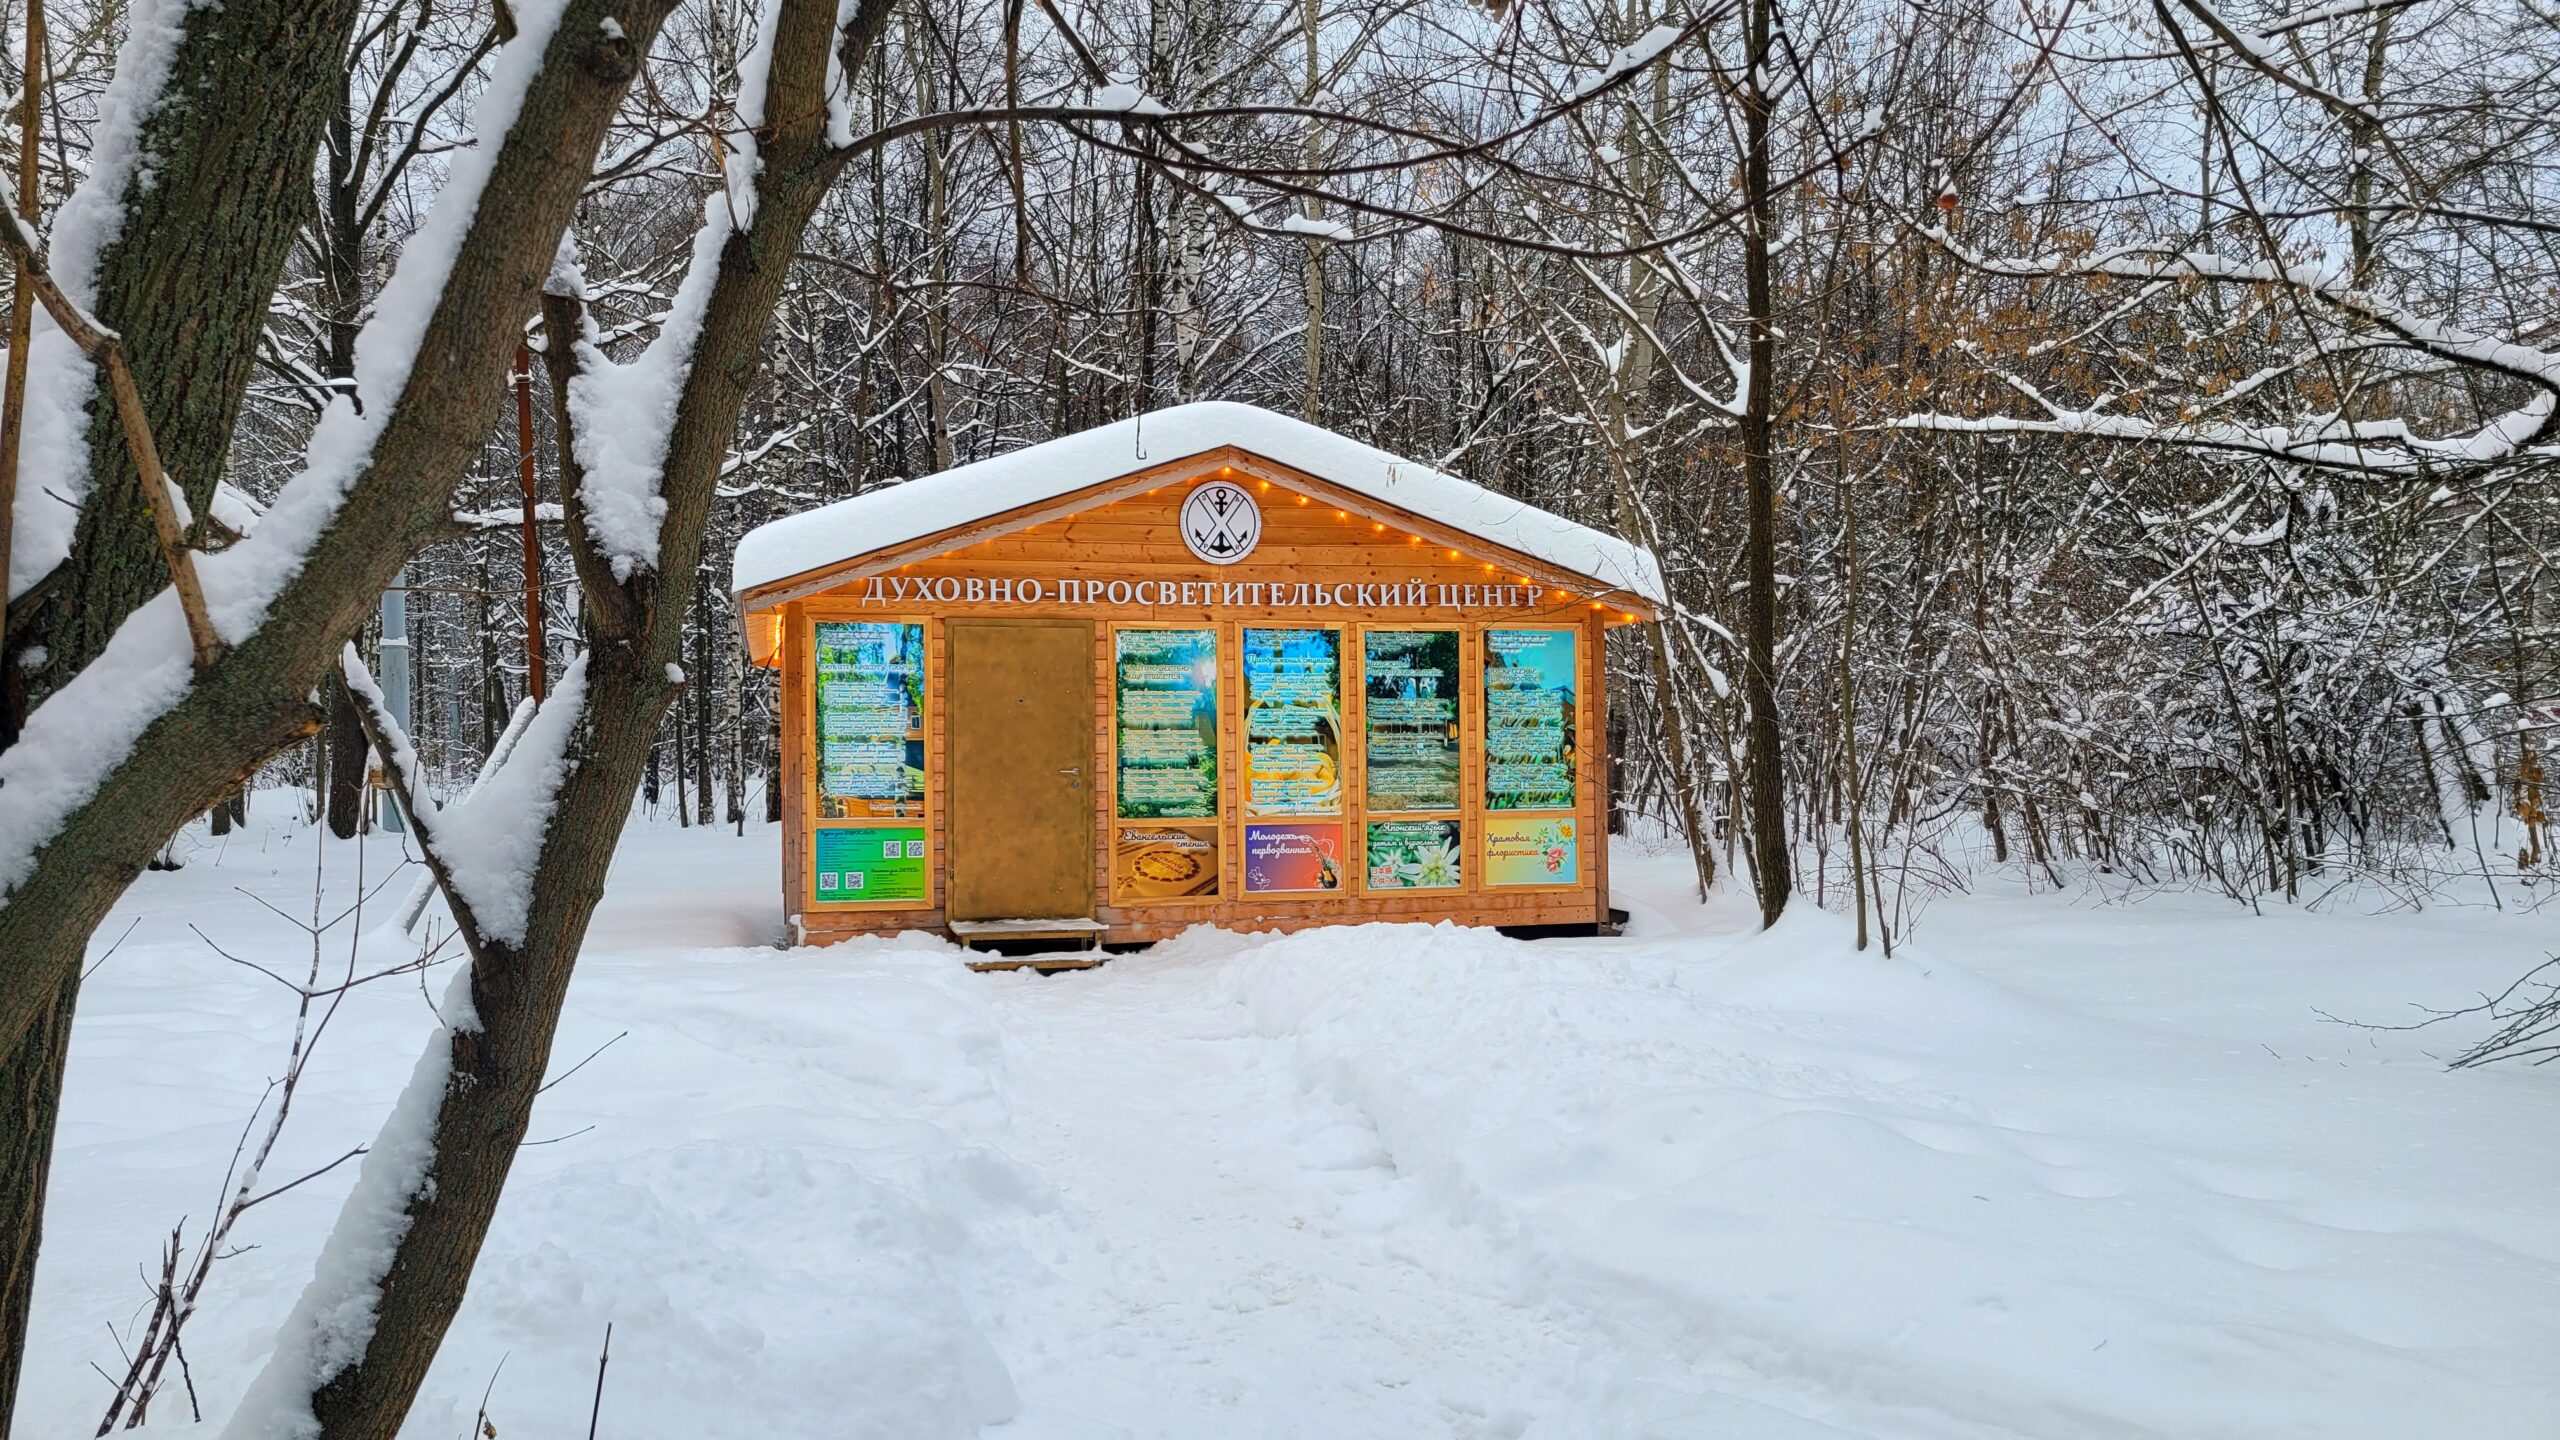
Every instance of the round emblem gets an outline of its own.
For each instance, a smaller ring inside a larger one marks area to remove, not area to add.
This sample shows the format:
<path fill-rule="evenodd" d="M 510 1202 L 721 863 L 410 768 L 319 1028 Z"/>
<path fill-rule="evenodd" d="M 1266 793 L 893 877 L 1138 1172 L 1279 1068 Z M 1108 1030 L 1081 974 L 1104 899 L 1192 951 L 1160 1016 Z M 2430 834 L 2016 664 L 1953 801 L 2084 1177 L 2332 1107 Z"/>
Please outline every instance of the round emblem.
<path fill-rule="evenodd" d="M 1224 480 L 1206 482 L 1191 492 L 1181 508 L 1180 522 L 1184 544 L 1194 556 L 1213 565 L 1230 565 L 1247 557 L 1258 543 L 1263 521 L 1257 502 L 1242 486 Z"/>

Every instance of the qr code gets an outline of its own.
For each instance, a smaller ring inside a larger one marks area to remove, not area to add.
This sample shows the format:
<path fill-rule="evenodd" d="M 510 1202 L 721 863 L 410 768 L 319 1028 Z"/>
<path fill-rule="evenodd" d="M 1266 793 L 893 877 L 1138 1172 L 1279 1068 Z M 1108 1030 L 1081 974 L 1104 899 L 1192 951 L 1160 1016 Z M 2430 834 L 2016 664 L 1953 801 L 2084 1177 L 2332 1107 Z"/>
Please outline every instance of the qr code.
<path fill-rule="evenodd" d="M 857 890 L 863 889 L 867 877 L 864 871 L 845 872 L 846 889 Z"/>
<path fill-rule="evenodd" d="M 913 840 L 905 842 L 905 858 L 923 858 L 925 854 L 925 842 L 921 840 Z"/>
<path fill-rule="evenodd" d="M 902 842 L 895 840 L 882 841 L 882 859 L 895 859 L 900 858 L 902 850 Z"/>
<path fill-rule="evenodd" d="M 838 889 L 838 874 L 834 872 L 818 872 L 818 887 L 821 892 Z"/>

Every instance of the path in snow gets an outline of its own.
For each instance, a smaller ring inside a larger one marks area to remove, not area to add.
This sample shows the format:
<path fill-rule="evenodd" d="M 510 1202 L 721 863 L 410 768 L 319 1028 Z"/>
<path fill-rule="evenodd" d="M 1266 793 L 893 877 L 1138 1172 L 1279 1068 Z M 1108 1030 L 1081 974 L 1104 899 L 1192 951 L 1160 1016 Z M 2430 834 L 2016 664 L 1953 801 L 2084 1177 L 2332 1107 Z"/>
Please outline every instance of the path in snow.
<path fill-rule="evenodd" d="M 1139 1437 L 1480 1437 L 1687 1434 L 1748 1409 L 1755 1437 L 1835 1434 L 1731 1397 L 1699 1395 L 1674 1362 L 1612 1337 L 1624 1327 L 1548 1299 L 1499 1293 L 1505 1266 L 1483 1236 L 1451 1224 L 1399 1180 L 1376 1131 L 1358 1110 L 1305 1089 L 1284 1044 L 1255 1035 L 1244 1010 L 1205 968 L 1122 965 L 1005 986 L 1000 999 L 1016 1159 L 1055 1187 L 1060 1204 L 1024 1241 L 1055 1278 L 1016 1297 L 993 1327 L 1023 1400 L 1020 1418 L 993 1434 L 1033 1440 Z"/>
<path fill-rule="evenodd" d="M 1551 1317 L 1445 1282 L 1385 1242 L 1397 1197 L 1376 1132 L 1354 1111 L 1300 1094 L 1276 1046 L 1251 1034 L 1239 1009 L 1211 1010 L 1181 986 L 1105 973 L 1009 987 L 1004 1004 L 1018 1159 L 1058 1188 L 1063 1213 L 1044 1245 L 1059 1283 L 1032 1293 L 1004 1328 L 1026 1412 L 1015 1426 L 1031 1435 L 1224 1434 L 1242 1416 L 1259 1422 L 1243 1433 L 1519 1434 L 1523 1407 L 1570 1362 L 1572 1346 Z"/>

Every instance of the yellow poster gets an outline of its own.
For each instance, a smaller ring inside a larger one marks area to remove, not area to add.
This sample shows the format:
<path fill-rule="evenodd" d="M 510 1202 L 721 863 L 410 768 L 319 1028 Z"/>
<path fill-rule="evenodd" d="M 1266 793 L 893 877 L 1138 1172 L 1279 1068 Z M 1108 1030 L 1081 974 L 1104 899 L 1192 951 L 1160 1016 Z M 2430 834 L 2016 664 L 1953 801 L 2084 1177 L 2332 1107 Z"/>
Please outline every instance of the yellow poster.
<path fill-rule="evenodd" d="M 1116 825 L 1112 873 L 1112 898 L 1119 903 L 1217 899 L 1220 891 L 1220 836 L 1218 827 L 1123 823 Z"/>
<path fill-rule="evenodd" d="M 1529 818 L 1489 817 L 1485 823 L 1485 883 L 1489 886 L 1542 886 L 1571 885 L 1578 882 L 1578 821 L 1573 818 Z"/>

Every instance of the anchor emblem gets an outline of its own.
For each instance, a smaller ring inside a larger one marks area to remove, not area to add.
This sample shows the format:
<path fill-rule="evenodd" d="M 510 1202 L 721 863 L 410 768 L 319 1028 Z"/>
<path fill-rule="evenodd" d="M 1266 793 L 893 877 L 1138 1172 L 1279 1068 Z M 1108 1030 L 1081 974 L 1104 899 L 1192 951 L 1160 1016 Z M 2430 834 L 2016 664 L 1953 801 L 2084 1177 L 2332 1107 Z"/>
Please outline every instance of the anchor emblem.
<path fill-rule="evenodd" d="M 1181 510 L 1180 525 L 1185 545 L 1194 556 L 1213 565 L 1234 564 L 1249 555 L 1258 543 L 1263 521 L 1258 504 L 1242 486 L 1223 480 L 1203 484 L 1188 495 Z"/>

